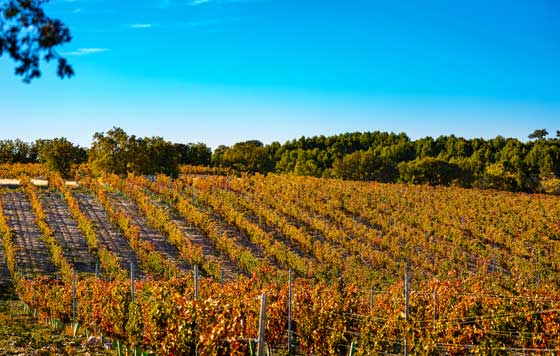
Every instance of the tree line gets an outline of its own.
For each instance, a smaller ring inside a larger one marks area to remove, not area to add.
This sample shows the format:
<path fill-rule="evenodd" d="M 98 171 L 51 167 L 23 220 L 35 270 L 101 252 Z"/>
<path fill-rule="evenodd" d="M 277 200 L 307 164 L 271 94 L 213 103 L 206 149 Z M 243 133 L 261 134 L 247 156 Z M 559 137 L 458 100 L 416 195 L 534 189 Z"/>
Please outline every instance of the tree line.
<path fill-rule="evenodd" d="M 120 175 L 125 175 L 129 173 L 144 174 L 165 174 L 177 176 L 181 165 L 211 165 L 212 149 L 203 143 L 172 143 L 160 137 L 139 137 L 127 134 L 123 129 L 115 127 L 105 133 L 101 132 L 95 133 L 92 144 L 90 148 L 84 148 L 69 141 L 65 138 L 58 138 L 46 140 L 40 139 L 33 142 L 25 142 L 19 139 L 13 140 L 0 140 L 0 163 L 42 163 L 50 170 L 56 171 L 67 177 L 71 176 L 74 168 L 78 165 L 88 162 L 88 170 L 95 175 L 100 175 L 104 173 L 114 173 Z"/>
<path fill-rule="evenodd" d="M 90 149 L 82 148 L 63 138 L 26 143 L 20 140 L 0 140 L 0 163 L 39 162 L 46 164 L 48 168 L 70 175 L 72 165 L 87 162 L 92 174 L 113 173 L 124 175 L 128 173 L 149 174 L 163 173 L 177 176 L 179 165 L 186 164 L 230 168 L 239 172 L 260 173 L 266 174 L 271 172 L 329 178 L 438 185 L 449 185 L 517 191 L 560 194 L 560 131 L 556 131 L 556 137 L 550 137 L 547 129 L 539 129 L 530 134 L 527 142 L 501 136 L 491 139 L 474 138 L 468 139 L 451 135 L 434 138 L 427 137 L 412 141 L 405 133 L 369 132 L 346 133 L 330 136 L 303 137 L 283 143 L 275 142 L 266 145 L 256 139 L 238 143 L 231 146 L 219 146 L 213 152 L 205 143 L 172 143 L 160 137 L 136 137 L 119 128 L 114 128 L 104 133 L 95 133 Z"/>
<path fill-rule="evenodd" d="M 412 141 L 404 132 L 399 134 L 382 132 L 348 133 L 332 136 L 303 137 L 281 144 L 277 142 L 265 145 L 258 141 L 246 141 L 229 147 L 221 146 L 216 149 L 212 157 L 212 165 L 233 168 L 240 171 L 267 173 L 272 172 L 330 178 L 439 185 L 453 185 L 466 187 L 489 188 L 514 191 L 560 193 L 560 131 L 556 132 L 556 138 L 549 138 L 546 128 L 530 133 L 528 142 L 500 136 L 488 140 L 480 138 L 469 139 L 453 136 L 427 137 Z"/>

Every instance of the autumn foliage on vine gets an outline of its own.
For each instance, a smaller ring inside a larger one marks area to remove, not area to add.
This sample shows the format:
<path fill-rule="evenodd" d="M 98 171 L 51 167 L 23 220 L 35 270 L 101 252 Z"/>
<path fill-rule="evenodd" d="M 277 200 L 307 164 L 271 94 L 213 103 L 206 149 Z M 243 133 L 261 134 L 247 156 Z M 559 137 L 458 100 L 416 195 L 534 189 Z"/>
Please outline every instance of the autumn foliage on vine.
<path fill-rule="evenodd" d="M 557 197 L 499 192 L 355 182 L 275 175 L 233 177 L 195 174 L 173 179 L 161 175 L 152 180 L 136 176 L 123 177 L 107 176 L 97 181 L 84 176 L 80 186 L 93 192 L 145 265 L 149 267 L 151 248 L 148 241 L 142 241 L 131 218 L 112 203 L 115 194 L 122 194 L 136 203 L 151 225 L 157 227 L 191 264 L 199 263 L 204 277 L 200 281 L 200 296 L 195 299 L 192 275 L 179 275 L 170 260 L 157 260 L 170 269 L 142 268 L 155 276 L 135 283 L 135 299 L 131 298 L 131 282 L 123 279 L 105 280 L 80 275 L 77 285 L 78 321 L 89 330 L 103 330 L 106 335 L 161 355 L 192 354 L 196 348 L 200 355 L 247 355 L 258 333 L 259 295 L 267 295 L 266 343 L 281 351 L 288 343 L 288 268 L 294 271 L 292 310 L 293 344 L 299 353 L 309 355 L 347 355 L 352 344 L 353 355 L 394 354 L 403 353 L 405 341 L 410 354 L 489 355 L 558 351 L 560 347 L 560 265 L 557 259 L 560 237 L 560 205 Z M 41 278 L 18 282 L 18 290 L 24 302 L 37 308 L 42 315 L 68 321 L 71 317 L 71 282 Z M 230 281 L 219 282 L 219 266 L 208 263 L 202 249 L 187 241 L 175 219 L 187 219 L 222 253 L 232 259 L 244 273 Z M 410 273 L 409 311 L 405 313 L 404 272 L 408 266 Z M 10 250 L 10 230 L 0 216 L 0 228 L 6 250 Z M 40 221 L 40 207 L 33 203 L 34 188 L 23 181 Z M 248 246 L 261 250 L 264 256 L 256 256 Z M 69 192 L 59 183 L 59 190 Z M 77 210 L 73 218 L 80 220 Z"/>

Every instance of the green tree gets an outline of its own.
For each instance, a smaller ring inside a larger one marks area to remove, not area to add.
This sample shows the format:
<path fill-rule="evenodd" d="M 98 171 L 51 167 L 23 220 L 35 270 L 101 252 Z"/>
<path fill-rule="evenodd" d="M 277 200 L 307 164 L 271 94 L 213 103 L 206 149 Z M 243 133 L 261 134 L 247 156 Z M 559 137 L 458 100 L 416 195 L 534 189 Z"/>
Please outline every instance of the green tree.
<path fill-rule="evenodd" d="M 120 175 L 126 175 L 132 167 L 131 164 L 135 158 L 135 150 L 133 146 L 137 145 L 135 136 L 130 137 L 123 129 L 115 127 L 106 133 L 100 132 L 94 133 L 93 140 L 89 155 L 89 161 L 92 171 L 97 174 L 110 173 L 114 173 Z"/>
<path fill-rule="evenodd" d="M 353 180 L 373 180 L 383 182 L 392 182 L 397 178 L 398 174 L 395 164 L 388 159 L 377 155 L 370 151 L 357 151 L 355 152 L 335 161 L 333 165 L 333 176 L 339 178 Z"/>
<path fill-rule="evenodd" d="M 220 167 L 223 166 L 222 159 L 225 152 L 225 151 L 229 149 L 229 147 L 224 145 L 219 145 L 214 151 L 212 154 L 211 161 L 212 166 Z"/>
<path fill-rule="evenodd" d="M 174 145 L 178 155 L 178 160 L 179 164 L 198 165 L 202 165 L 206 166 L 210 165 L 212 156 L 212 150 L 206 144 L 202 143 L 192 143 L 184 144 L 176 143 Z"/>
<path fill-rule="evenodd" d="M 547 177 L 555 174 L 557 169 L 560 165 L 560 147 L 555 146 L 548 144 L 544 141 L 539 141 L 534 143 L 534 145 L 525 157 L 525 163 L 527 167 L 527 172 L 535 176 Z"/>
<path fill-rule="evenodd" d="M 259 141 L 253 140 L 237 143 L 233 147 L 216 150 L 215 155 L 219 155 L 219 158 L 213 159 L 213 162 L 220 166 L 232 168 L 242 172 L 246 172 L 257 173 L 255 172 L 266 173 L 272 171 L 274 167 L 274 164 L 271 158 L 268 149 Z"/>
<path fill-rule="evenodd" d="M 144 155 L 148 157 L 136 172 L 147 174 L 160 174 L 158 173 L 166 174 L 177 177 L 178 175 L 179 155 L 174 144 L 165 140 L 161 137 L 143 138 L 144 147 L 143 145 Z"/>
<path fill-rule="evenodd" d="M 420 139 L 415 142 L 416 148 L 416 155 L 418 158 L 431 157 L 436 157 L 439 153 L 436 143 L 432 137 L 425 137 L 427 138 Z"/>
<path fill-rule="evenodd" d="M 63 137 L 50 140 L 37 140 L 36 143 L 38 154 L 38 158 L 39 162 L 44 164 L 49 170 L 58 172 L 62 175 L 66 177 L 70 176 L 72 165 L 82 163 L 87 160 L 87 150 L 74 144 Z"/>
<path fill-rule="evenodd" d="M 430 157 L 425 157 L 425 158 L 407 162 L 402 162 L 398 165 L 399 175 L 399 179 L 401 182 L 417 184 L 444 185 L 448 185 L 461 176 L 460 169 L 458 165 L 434 158 Z"/>
<path fill-rule="evenodd" d="M 308 176 L 313 176 L 317 177 L 321 176 L 322 172 L 317 162 L 318 149 L 313 150 L 298 150 L 298 153 L 293 170 L 293 173 L 297 175 Z"/>
<path fill-rule="evenodd" d="M 125 175 L 129 173 L 144 174 L 155 174 L 160 173 L 178 175 L 178 164 L 179 156 L 174 145 L 160 137 L 144 138 L 138 138 L 134 135 L 129 135 L 121 128 L 114 127 L 106 133 L 99 132 L 94 135 L 94 139 L 89 156 L 89 162 L 92 170 L 95 174 L 112 173 L 120 175 Z"/>
<path fill-rule="evenodd" d="M 298 158 L 298 154 L 301 149 L 297 150 L 290 149 L 292 150 L 285 149 L 281 155 L 279 160 L 277 160 L 275 167 L 276 172 L 281 173 L 293 173 L 295 168 L 296 163 Z"/>
<path fill-rule="evenodd" d="M 24 142 L 19 139 L 14 140 L 0 140 L 0 163 L 33 163 L 37 162 L 37 152 L 36 145 L 29 143 Z"/>
<path fill-rule="evenodd" d="M 503 190 L 509 190 L 516 191 L 520 189 L 521 183 L 521 178 L 518 171 L 514 169 L 510 163 L 506 161 L 502 161 L 489 165 L 485 168 L 484 177 L 484 188 L 489 188 Z"/>
<path fill-rule="evenodd" d="M 549 134 L 547 130 L 545 129 L 537 129 L 532 133 L 528 135 L 528 138 L 531 139 L 544 139 Z"/>

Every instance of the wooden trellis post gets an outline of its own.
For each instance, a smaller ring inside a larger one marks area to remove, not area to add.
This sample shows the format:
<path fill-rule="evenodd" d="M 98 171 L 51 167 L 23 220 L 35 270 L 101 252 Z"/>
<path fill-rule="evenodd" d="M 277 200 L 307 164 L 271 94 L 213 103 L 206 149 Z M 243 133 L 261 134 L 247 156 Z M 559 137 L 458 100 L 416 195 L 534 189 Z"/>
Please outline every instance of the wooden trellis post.
<path fill-rule="evenodd" d="M 266 310 L 266 294 L 262 294 L 264 295 L 261 295 L 261 300 L 260 315 L 259 322 L 258 343 L 258 347 L 257 356 L 264 356 L 265 354 L 265 332 Z"/>

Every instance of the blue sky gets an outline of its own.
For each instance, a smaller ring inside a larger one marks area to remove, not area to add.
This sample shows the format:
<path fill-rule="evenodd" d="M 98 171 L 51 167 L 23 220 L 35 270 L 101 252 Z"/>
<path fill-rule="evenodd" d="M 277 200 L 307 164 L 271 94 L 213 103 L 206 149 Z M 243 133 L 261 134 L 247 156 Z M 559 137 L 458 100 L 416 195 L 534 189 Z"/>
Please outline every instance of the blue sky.
<path fill-rule="evenodd" d="M 6 58 L 0 58 L 0 139 L 19 137 L 26 140 L 64 136 L 84 146 L 89 146 L 93 133 L 117 126 L 137 135 L 162 136 L 175 142 L 204 142 L 213 147 L 249 139 L 259 139 L 265 143 L 318 134 L 379 130 L 405 132 L 413 138 L 451 134 L 468 137 L 494 137 L 499 134 L 524 139 L 535 128 L 547 128 L 551 133 L 560 128 L 560 5 L 556 0 L 509 1 L 491 0 L 450 1 L 446 0 L 185 0 L 51 0 L 46 9 L 51 15 L 61 19 L 72 29 L 73 41 L 60 50 L 74 66 L 77 75 L 69 80 L 55 79 L 53 66 L 44 66 L 44 76 L 28 85 L 13 75 L 13 64 Z"/>

